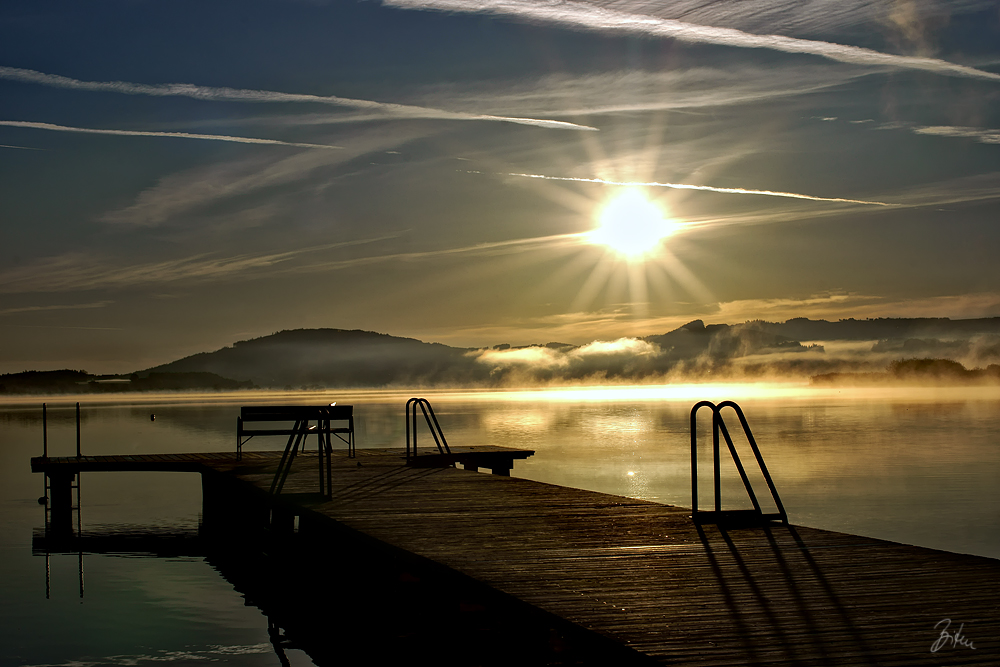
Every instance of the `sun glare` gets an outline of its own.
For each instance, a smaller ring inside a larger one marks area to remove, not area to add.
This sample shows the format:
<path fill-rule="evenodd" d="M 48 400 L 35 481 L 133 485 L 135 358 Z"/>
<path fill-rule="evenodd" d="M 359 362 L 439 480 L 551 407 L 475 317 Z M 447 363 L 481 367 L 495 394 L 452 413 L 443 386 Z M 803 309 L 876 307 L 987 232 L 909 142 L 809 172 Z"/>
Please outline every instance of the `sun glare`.
<path fill-rule="evenodd" d="M 613 197 L 598 214 L 599 225 L 591 234 L 591 242 L 608 247 L 628 259 L 639 259 L 653 252 L 663 240 L 673 233 L 673 224 L 664 217 L 664 213 L 658 205 L 648 199 L 640 189 L 630 188 Z"/>

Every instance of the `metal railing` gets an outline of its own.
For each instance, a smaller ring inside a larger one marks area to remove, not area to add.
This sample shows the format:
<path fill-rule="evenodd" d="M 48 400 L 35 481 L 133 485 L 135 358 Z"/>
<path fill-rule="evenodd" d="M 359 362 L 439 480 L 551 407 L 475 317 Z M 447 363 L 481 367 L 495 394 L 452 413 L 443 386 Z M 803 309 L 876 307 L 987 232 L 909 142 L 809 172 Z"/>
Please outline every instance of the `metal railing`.
<path fill-rule="evenodd" d="M 80 403 L 76 401 L 75 408 L 76 438 L 76 457 L 81 459 L 81 410 Z M 43 457 L 48 459 L 48 439 L 47 416 L 47 404 L 43 402 L 42 407 L 43 447 Z"/>
<path fill-rule="evenodd" d="M 788 522 L 787 515 L 746 418 L 740 406 L 732 401 L 723 401 L 717 405 L 709 401 L 700 401 L 693 406 L 690 416 L 692 492 L 692 518 L 696 524 L 723 523 L 766 523 L 772 521 Z M 697 412 L 707 406 L 712 412 L 713 436 L 712 443 L 713 459 L 714 511 L 699 510 L 698 501 Z M 764 513 L 749 478 L 721 414 L 722 408 L 730 407 L 735 411 L 777 509 L 777 513 Z M 753 506 L 752 510 L 722 510 L 720 443 L 720 432 L 725 441 Z"/>
<path fill-rule="evenodd" d="M 407 401 L 405 408 L 406 438 L 406 459 L 408 463 L 417 456 L 417 407 L 421 411 L 440 454 L 452 454 L 449 446 L 434 412 L 428 400 L 424 398 L 412 398 Z"/>

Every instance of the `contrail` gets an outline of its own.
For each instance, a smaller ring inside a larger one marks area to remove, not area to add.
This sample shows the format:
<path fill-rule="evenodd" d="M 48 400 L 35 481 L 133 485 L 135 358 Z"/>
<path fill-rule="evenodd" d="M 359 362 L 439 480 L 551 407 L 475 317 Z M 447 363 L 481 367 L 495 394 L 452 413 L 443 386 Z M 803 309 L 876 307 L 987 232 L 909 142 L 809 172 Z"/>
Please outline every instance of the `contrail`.
<path fill-rule="evenodd" d="M 516 173 L 507 173 L 503 175 L 509 176 L 548 180 L 590 183 L 620 186 L 645 187 L 659 187 L 683 190 L 694 190 L 730 194 L 755 195 L 840 203 L 849 203 L 874 206 L 893 207 L 901 205 L 877 201 L 822 197 L 796 193 L 765 190 L 756 190 L 740 188 L 728 188 L 700 185 L 682 184 L 678 183 L 611 181 L 612 180 L 549 176 L 538 174 Z"/>
<path fill-rule="evenodd" d="M 322 269 L 335 269 L 380 263 L 392 261 L 423 259 L 462 254 L 512 251 L 516 248 L 521 247 L 578 243 L 588 235 L 584 233 L 568 233 L 539 237 L 533 237 L 493 242 L 486 242 L 472 245 L 434 250 L 369 256 L 311 264 L 300 265 L 294 271 L 310 272 Z"/>
<path fill-rule="evenodd" d="M 14 145 L 10 145 L 0 144 L 0 148 L 18 149 L 25 150 L 37 150 L 35 151 L 46 150 L 41 148 L 33 147 L 20 146 Z"/>
<path fill-rule="evenodd" d="M 411 118 L 505 122 L 554 129 L 597 131 L 597 128 L 563 121 L 454 112 L 426 107 L 389 103 L 332 96 L 322 96 L 261 90 L 201 86 L 184 83 L 158 84 L 145 84 L 117 81 L 108 82 L 86 81 L 20 68 L 0 66 L 0 78 L 69 89 L 113 92 L 134 95 L 187 97 L 207 101 L 229 101 L 255 103 L 315 103 L 343 107 L 381 111 L 389 114 Z"/>
<path fill-rule="evenodd" d="M 599 31 L 616 31 L 677 39 L 685 42 L 714 44 L 735 47 L 768 49 L 790 53 L 815 55 L 835 61 L 859 65 L 884 66 L 928 71 L 946 75 L 967 77 L 1000 81 L 1000 74 L 985 71 L 939 59 L 889 54 L 865 48 L 829 42 L 774 35 L 761 35 L 728 28 L 721 28 L 606 9 L 574 1 L 552 2 L 539 2 L 531 0 L 383 0 L 384 4 L 402 8 L 514 16 L 536 22 L 558 24 L 580 29 Z"/>
<path fill-rule="evenodd" d="M 226 135 L 215 135 L 174 132 L 141 131 L 85 128 L 60 125 L 38 122 L 0 120 L 0 126 L 6 126 L 69 132 L 111 135 L 160 137 L 207 140 L 252 144 L 279 145 L 306 148 L 343 149 L 340 146 L 293 142 Z"/>

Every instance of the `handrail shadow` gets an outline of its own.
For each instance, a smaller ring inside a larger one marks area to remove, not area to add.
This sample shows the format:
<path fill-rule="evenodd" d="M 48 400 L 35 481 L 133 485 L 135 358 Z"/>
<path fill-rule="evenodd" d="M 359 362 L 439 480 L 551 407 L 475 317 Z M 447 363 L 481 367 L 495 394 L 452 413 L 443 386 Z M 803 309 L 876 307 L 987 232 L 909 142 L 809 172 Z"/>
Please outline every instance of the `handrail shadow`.
<path fill-rule="evenodd" d="M 832 666 L 842 664 L 842 658 L 831 654 L 829 636 L 845 637 L 850 643 L 853 664 L 879 665 L 875 653 L 823 570 L 793 525 L 767 526 L 751 531 L 767 544 L 748 546 L 745 536 L 748 531 L 740 531 L 741 538 L 735 540 L 725 525 L 708 529 L 697 524 L 697 532 L 708 559 L 710 568 L 717 581 L 749 664 L 765 664 L 773 659 L 764 655 L 779 650 L 784 653 L 782 660 Z M 783 547 L 776 537 L 786 531 L 794 544 Z M 791 601 L 790 605 L 780 605 L 782 599 Z M 796 558 L 802 559 L 799 567 L 793 562 Z M 809 631 L 802 635 L 803 622 Z"/>

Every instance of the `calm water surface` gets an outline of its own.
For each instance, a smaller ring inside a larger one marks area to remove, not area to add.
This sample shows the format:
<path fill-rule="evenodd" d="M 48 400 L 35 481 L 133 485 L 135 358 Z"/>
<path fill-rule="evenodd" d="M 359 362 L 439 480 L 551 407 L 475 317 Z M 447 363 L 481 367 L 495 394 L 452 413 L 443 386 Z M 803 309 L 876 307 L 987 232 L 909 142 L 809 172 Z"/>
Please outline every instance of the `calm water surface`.
<path fill-rule="evenodd" d="M 535 449 L 536 456 L 515 464 L 514 476 L 690 507 L 689 414 L 695 400 L 733 398 L 742 404 L 793 523 L 1000 559 L 1000 388 L 818 391 L 793 385 L 697 386 L 510 392 L 423 392 L 433 403 L 450 444 L 499 444 Z M 31 552 L 31 538 L 43 525 L 41 476 L 30 474 L 28 458 L 41 454 L 41 401 L 34 399 L 0 404 L 0 614 L 0 665 L 114 665 L 230 663 L 244 665 L 279 665 L 268 639 L 266 619 L 201 557 L 151 558 L 86 554 L 53 554 L 49 559 L 50 598 L 46 599 L 46 558 Z M 344 391 L 317 393 L 146 396 L 102 402 L 83 396 L 83 452 L 89 455 L 231 450 L 234 445 L 235 420 L 240 405 L 256 403 L 324 404 L 334 401 L 356 405 L 358 447 L 403 446 L 402 404 L 413 393 Z M 195 473 L 93 473 L 83 476 L 83 530 L 126 530 L 136 526 L 174 531 L 197 529 L 200 509 L 200 479 Z M 76 453 L 72 398 L 48 399 L 50 456 Z M 748 505 L 731 465 L 723 468 L 728 507 Z M 253 448 L 281 449 L 283 440 L 253 442 Z M 290 650 L 290 664 L 311 665 L 306 655 Z M 86 595 L 79 597 L 81 559 Z"/>

